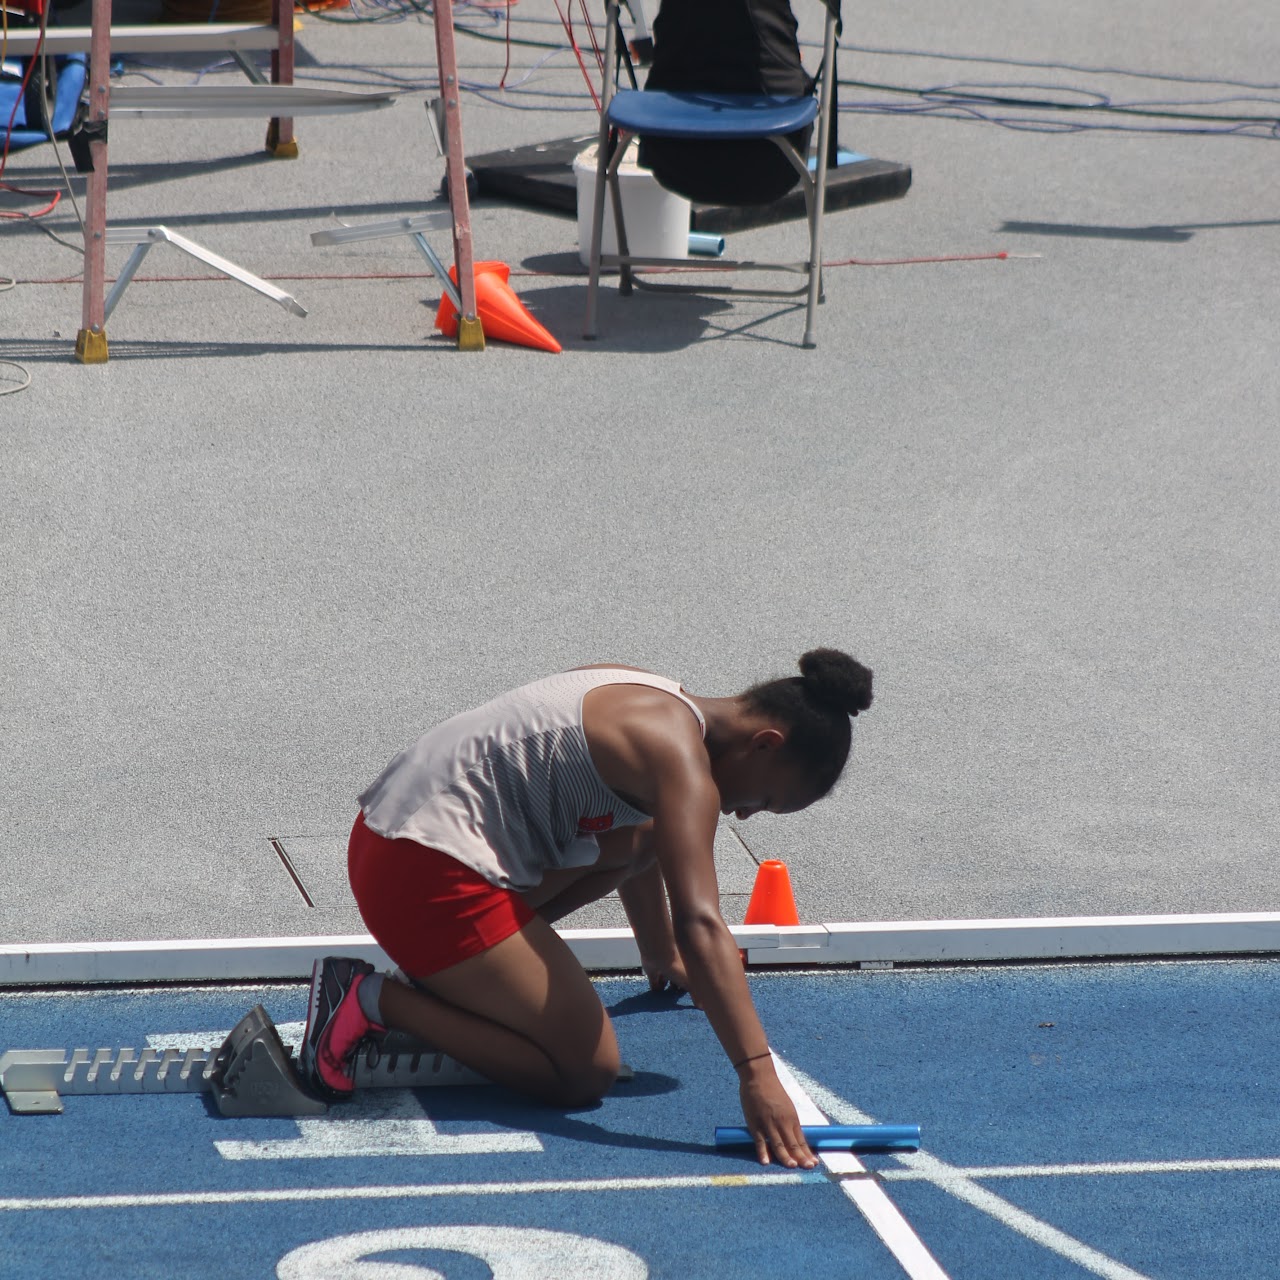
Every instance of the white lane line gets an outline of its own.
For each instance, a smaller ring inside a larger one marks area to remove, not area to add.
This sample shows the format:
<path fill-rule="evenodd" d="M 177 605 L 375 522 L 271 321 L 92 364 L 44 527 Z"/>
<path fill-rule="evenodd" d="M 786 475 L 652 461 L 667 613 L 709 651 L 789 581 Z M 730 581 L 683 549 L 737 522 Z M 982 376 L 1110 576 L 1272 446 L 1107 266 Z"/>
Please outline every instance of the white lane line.
<path fill-rule="evenodd" d="M 503 1182 L 336 1187 L 100 1195 L 57 1197 L 0 1198 L 0 1211 L 145 1208 L 338 1200 L 381 1200 L 571 1192 L 598 1192 L 647 1190 L 769 1188 L 828 1183 L 825 1176 L 814 1171 L 775 1171 L 765 1174 L 749 1174 Z"/>
<path fill-rule="evenodd" d="M 194 1048 L 198 1049 L 217 1048 L 223 1044 L 230 1033 L 229 1029 L 190 1033 L 150 1034 L 146 1037 L 148 1047 L 156 1049 L 175 1048 L 184 1051 Z M 274 1023 L 285 1047 L 297 1050 L 305 1031 L 305 1021 Z"/>
<path fill-rule="evenodd" d="M 1112 1162 L 1085 1164 L 953 1167 L 948 1176 L 955 1179 L 979 1179 L 1166 1174 L 1201 1174 L 1227 1172 L 1280 1171 L 1280 1158 L 1241 1158 L 1168 1161 Z M 942 1181 L 942 1175 L 921 1169 L 880 1170 L 876 1176 L 888 1181 Z"/>
<path fill-rule="evenodd" d="M 543 1143 L 535 1132 L 504 1130 L 495 1132 L 441 1133 L 428 1115 L 419 1097 L 408 1090 L 356 1090 L 356 1096 L 343 1104 L 339 1116 L 295 1119 L 297 1134 L 291 1138 L 271 1140 L 215 1140 L 214 1147 L 226 1160 L 291 1160 L 311 1158 L 480 1155 L 485 1154 L 543 1152 Z"/>
<path fill-rule="evenodd" d="M 942 1190 L 997 1220 L 1005 1226 L 1106 1280 L 1149 1280 L 1145 1276 L 1044 1222 L 977 1184 L 958 1167 L 949 1165 L 924 1151 L 900 1154 L 894 1157 L 922 1179 L 934 1183 Z M 857 1108 L 797 1070 L 793 1073 L 834 1122 L 846 1124 L 867 1124 L 876 1122 Z"/>
<path fill-rule="evenodd" d="M 842 1178 L 838 1183 L 843 1192 L 857 1207 L 911 1280 L 948 1280 L 947 1276 L 879 1183 L 866 1176 L 843 1177 L 843 1175 L 867 1175 L 867 1169 L 852 1152 L 819 1151 L 820 1162 L 832 1173 Z M 781 1082 L 796 1106 L 801 1125 L 822 1125 L 830 1122 L 810 1096 L 814 1092 L 812 1082 L 801 1076 L 774 1053 L 774 1062 Z"/>

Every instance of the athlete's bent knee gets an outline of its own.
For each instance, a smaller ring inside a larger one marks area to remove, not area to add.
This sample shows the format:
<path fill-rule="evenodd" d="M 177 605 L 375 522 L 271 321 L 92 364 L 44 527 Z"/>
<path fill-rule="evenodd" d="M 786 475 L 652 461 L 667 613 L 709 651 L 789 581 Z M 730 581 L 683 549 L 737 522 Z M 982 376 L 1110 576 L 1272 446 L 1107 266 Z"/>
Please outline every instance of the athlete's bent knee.
<path fill-rule="evenodd" d="M 601 1047 L 590 1062 L 571 1068 L 561 1068 L 562 1095 L 560 1105 L 574 1107 L 594 1105 L 610 1092 L 617 1080 L 622 1065 L 616 1043 Z"/>
<path fill-rule="evenodd" d="M 610 1091 L 618 1078 L 618 1069 L 593 1068 L 588 1071 L 574 1076 L 563 1081 L 560 1105 L 572 1108 L 593 1106 L 600 1102 Z"/>

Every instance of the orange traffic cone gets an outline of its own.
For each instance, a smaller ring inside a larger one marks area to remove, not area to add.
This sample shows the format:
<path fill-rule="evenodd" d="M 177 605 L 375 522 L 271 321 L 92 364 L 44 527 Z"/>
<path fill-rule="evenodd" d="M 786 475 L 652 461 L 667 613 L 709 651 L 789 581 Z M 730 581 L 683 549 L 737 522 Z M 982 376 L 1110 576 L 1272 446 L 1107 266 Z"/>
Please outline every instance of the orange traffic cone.
<path fill-rule="evenodd" d="M 744 920 L 744 924 L 795 925 L 800 924 L 786 864 L 777 860 L 767 860 L 759 865 L 757 875 Z"/>
<path fill-rule="evenodd" d="M 800 923 L 786 865 L 778 860 L 765 860 L 759 867 L 744 919 L 744 925 L 796 925 Z M 748 962 L 748 952 L 740 948 L 740 955 L 744 968 Z"/>
<path fill-rule="evenodd" d="M 474 263 L 477 311 L 485 337 L 556 353 L 563 350 L 557 340 L 528 313 L 508 283 L 511 267 L 495 260 Z M 436 317 L 436 328 L 447 337 L 456 337 L 458 330 L 458 312 L 446 294 L 442 299 Z M 450 267 L 450 277 L 457 282 L 456 267 Z"/>

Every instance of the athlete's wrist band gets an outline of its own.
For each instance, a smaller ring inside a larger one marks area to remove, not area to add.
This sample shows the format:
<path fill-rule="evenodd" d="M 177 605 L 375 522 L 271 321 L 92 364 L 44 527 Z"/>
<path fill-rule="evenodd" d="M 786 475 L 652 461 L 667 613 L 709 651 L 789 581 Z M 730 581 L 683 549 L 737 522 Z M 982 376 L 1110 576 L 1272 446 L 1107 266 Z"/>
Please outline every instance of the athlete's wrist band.
<path fill-rule="evenodd" d="M 771 1050 L 767 1050 L 761 1053 L 747 1057 L 736 1063 L 732 1064 L 735 1071 L 750 1062 L 767 1057 L 771 1057 Z"/>

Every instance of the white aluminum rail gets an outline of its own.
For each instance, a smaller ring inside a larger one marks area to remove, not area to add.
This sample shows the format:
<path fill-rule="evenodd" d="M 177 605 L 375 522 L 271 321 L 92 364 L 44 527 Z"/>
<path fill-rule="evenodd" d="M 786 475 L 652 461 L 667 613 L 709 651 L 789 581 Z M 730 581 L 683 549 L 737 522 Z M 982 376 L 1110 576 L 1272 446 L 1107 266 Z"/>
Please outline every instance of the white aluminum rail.
<path fill-rule="evenodd" d="M 276 50 L 280 37 L 274 24 L 246 23 L 198 23 L 200 24 L 110 25 L 111 50 L 116 53 L 159 53 L 211 51 L 255 51 Z M 39 46 L 47 54 L 63 54 L 90 50 L 92 38 L 92 26 L 48 27 L 42 47 L 39 29 L 10 26 L 6 47 L 8 57 L 30 57 Z"/>
<path fill-rule="evenodd" d="M 111 116 L 151 116 L 217 118 L 343 114 L 359 110 L 381 109 L 393 106 L 399 95 L 393 92 L 361 93 L 282 84 L 238 84 L 221 86 L 121 86 L 111 89 Z"/>
<path fill-rule="evenodd" d="M 886 967 L 893 964 L 995 962 L 1219 955 L 1280 954 L 1280 913 L 1239 913 L 1231 914 L 1049 918 L 822 924 L 794 926 L 732 926 L 731 932 L 752 963 L 769 965 Z M 368 934 L 364 935 L 0 945 L 0 987 L 202 981 L 297 981 L 309 976 L 314 959 L 331 954 L 354 956 L 384 968 L 395 967 Z M 594 971 L 622 971 L 639 968 L 639 953 L 630 929 L 567 929 L 560 932 L 584 968 Z"/>
<path fill-rule="evenodd" d="M 290 295 L 245 269 L 162 225 L 108 228 L 105 234 L 106 245 L 132 244 L 134 249 L 104 303 L 103 324 L 108 319 L 150 248 L 159 243 L 166 243 L 276 302 L 292 314 L 304 318 L 308 312 Z"/>

